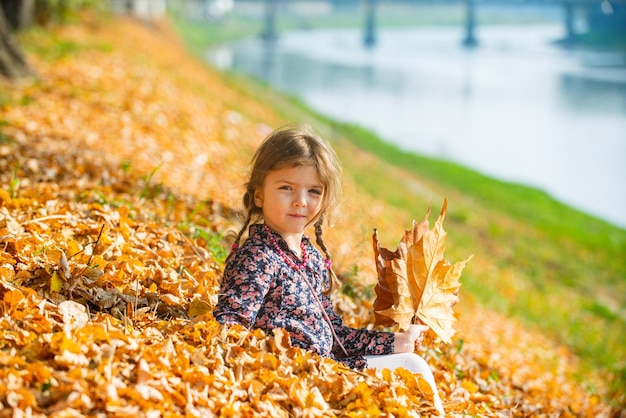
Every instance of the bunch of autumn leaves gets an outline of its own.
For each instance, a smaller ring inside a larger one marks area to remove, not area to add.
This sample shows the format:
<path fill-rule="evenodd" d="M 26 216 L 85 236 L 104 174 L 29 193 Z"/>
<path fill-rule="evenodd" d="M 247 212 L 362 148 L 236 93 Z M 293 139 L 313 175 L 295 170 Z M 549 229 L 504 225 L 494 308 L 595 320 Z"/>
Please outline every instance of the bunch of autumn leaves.
<path fill-rule="evenodd" d="M 444 255 L 447 233 L 442 227 L 447 207 L 445 199 L 441 212 L 431 231 L 428 220 L 430 209 L 420 223 L 413 222 L 412 229 L 405 232 L 394 252 L 380 246 L 377 230 L 373 236 L 373 242 L 376 266 L 378 274 L 378 282 L 375 288 L 376 298 L 374 305 L 376 325 L 391 326 L 395 325 L 404 330 L 414 323 L 422 323 L 429 326 L 430 330 L 444 342 L 449 343 L 454 332 L 453 325 L 455 321 L 453 307 L 458 299 L 459 279 L 466 264 L 471 258 L 451 264 L 444 259 Z"/>

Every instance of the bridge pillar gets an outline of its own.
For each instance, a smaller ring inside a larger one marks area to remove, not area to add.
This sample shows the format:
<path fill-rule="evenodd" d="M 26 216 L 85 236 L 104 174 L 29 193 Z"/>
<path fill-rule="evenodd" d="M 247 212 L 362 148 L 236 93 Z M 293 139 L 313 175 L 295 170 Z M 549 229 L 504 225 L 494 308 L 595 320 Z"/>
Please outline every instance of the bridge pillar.
<path fill-rule="evenodd" d="M 365 0 L 365 21 L 364 44 L 365 47 L 370 48 L 374 46 L 376 42 L 376 31 L 375 22 L 376 6 L 377 0 Z"/>
<path fill-rule="evenodd" d="M 564 42 L 567 44 L 571 44 L 575 42 L 575 38 L 576 36 L 574 26 L 574 4 L 571 2 L 563 2 L 564 12 L 564 18 L 565 30 L 566 32 Z"/>
<path fill-rule="evenodd" d="M 466 15 L 465 26 L 465 37 L 463 41 L 463 46 L 470 48 L 478 45 L 478 42 L 475 36 L 476 16 L 475 4 L 475 0 L 465 0 Z"/>
<path fill-rule="evenodd" d="M 278 6 L 278 0 L 265 0 L 265 26 L 264 30 L 261 35 L 262 38 L 266 40 L 275 40 L 277 37 L 276 18 Z"/>

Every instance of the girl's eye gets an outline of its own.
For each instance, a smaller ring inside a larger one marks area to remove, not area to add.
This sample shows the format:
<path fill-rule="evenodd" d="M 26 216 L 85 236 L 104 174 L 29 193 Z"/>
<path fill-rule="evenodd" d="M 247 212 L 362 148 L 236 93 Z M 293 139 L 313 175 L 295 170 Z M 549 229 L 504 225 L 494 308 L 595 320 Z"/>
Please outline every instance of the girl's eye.
<path fill-rule="evenodd" d="M 317 195 L 322 195 L 322 190 L 318 189 L 311 189 L 310 192 Z"/>
<path fill-rule="evenodd" d="M 279 188 L 281 190 L 291 190 L 291 186 L 288 185 L 284 185 Z"/>

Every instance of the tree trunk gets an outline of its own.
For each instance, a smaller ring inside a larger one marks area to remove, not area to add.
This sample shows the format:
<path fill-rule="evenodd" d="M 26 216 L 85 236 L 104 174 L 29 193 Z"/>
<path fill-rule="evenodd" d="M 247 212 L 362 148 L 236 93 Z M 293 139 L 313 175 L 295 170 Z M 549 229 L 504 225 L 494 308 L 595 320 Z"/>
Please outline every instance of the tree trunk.
<path fill-rule="evenodd" d="M 0 6 L 0 75 L 12 80 L 26 77 L 34 75 L 34 73 L 27 63 L 21 50 L 18 44 L 12 35 L 9 25 L 6 20 L 3 8 Z"/>
<path fill-rule="evenodd" d="M 4 11 L 5 17 L 11 30 L 18 30 L 30 27 L 32 23 L 34 14 L 35 0 L 0 0 L 0 6 Z"/>

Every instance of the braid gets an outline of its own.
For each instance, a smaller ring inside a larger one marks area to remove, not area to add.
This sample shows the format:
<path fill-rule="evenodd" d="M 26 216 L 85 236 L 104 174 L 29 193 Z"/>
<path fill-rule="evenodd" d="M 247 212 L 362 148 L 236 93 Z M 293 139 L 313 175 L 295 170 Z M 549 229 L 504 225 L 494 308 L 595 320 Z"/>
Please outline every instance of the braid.
<path fill-rule="evenodd" d="M 245 231 L 246 231 L 252 220 L 253 213 L 254 211 L 252 210 L 253 206 L 251 202 L 253 198 L 252 193 L 246 192 L 243 199 L 247 214 L 244 222 L 242 227 L 237 234 L 234 241 L 232 245 L 232 250 L 226 258 L 227 263 L 239 247 L 241 239 Z"/>
<path fill-rule="evenodd" d="M 329 252 L 323 240 L 322 234 L 323 232 L 322 227 L 324 219 L 322 214 L 314 225 L 315 228 L 316 242 L 325 255 L 327 260 L 327 267 L 329 274 L 329 286 L 327 290 L 323 292 L 325 295 L 329 295 L 334 290 L 341 284 L 338 278 L 332 268 L 331 259 Z"/>

